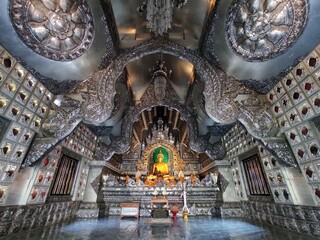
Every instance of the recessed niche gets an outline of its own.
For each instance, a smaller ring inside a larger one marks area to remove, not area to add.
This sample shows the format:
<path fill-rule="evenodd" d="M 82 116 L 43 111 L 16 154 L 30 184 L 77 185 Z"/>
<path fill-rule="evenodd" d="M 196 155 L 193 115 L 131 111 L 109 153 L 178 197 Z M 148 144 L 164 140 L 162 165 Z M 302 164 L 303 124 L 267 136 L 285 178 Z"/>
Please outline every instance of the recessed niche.
<path fill-rule="evenodd" d="M 301 68 L 297 68 L 299 69 L 296 69 L 296 74 L 297 76 L 301 76 L 303 74 L 303 70 Z"/>
<path fill-rule="evenodd" d="M 16 85 L 13 83 L 9 83 L 11 84 L 7 84 L 7 87 L 10 92 L 14 92 L 16 89 Z"/>
<path fill-rule="evenodd" d="M 7 58 L 3 59 L 3 65 L 7 68 L 11 68 L 12 64 L 12 62 L 10 58 Z"/>
<path fill-rule="evenodd" d="M 288 100 L 287 99 L 283 99 L 282 102 L 283 106 L 286 107 L 287 107 L 288 104 Z"/>
<path fill-rule="evenodd" d="M 24 114 L 23 117 L 24 117 L 24 121 L 27 122 L 29 121 L 31 117 L 30 116 L 29 114 Z"/>
<path fill-rule="evenodd" d="M 305 136 L 307 136 L 309 131 L 308 128 L 304 127 L 301 129 L 301 133 Z"/>
<path fill-rule="evenodd" d="M 47 177 L 47 181 L 48 183 L 51 179 L 51 175 L 48 175 Z"/>
<path fill-rule="evenodd" d="M 47 166 L 49 162 L 49 159 L 50 158 L 46 157 L 43 163 L 43 167 L 46 167 Z"/>
<path fill-rule="evenodd" d="M 30 78 L 28 81 L 28 84 L 29 88 L 32 88 L 34 84 L 34 80 L 33 82 Z"/>
<path fill-rule="evenodd" d="M 277 87 L 276 91 L 279 93 L 281 93 L 281 89 L 283 89 L 281 87 Z"/>
<path fill-rule="evenodd" d="M 283 194 L 286 200 L 289 200 L 289 194 L 286 189 L 283 189 Z"/>
<path fill-rule="evenodd" d="M 309 146 L 311 147 L 309 148 L 312 155 L 316 156 L 318 153 L 318 147 L 314 145 L 311 145 L 313 146 Z"/>
<path fill-rule="evenodd" d="M 307 115 L 308 111 L 308 108 L 307 107 L 303 107 L 301 111 L 301 112 L 303 115 Z"/>
<path fill-rule="evenodd" d="M 39 119 L 37 119 L 34 124 L 36 128 L 37 127 L 40 127 L 41 120 Z"/>
<path fill-rule="evenodd" d="M 32 199 L 35 199 L 38 193 L 38 190 L 36 189 L 35 188 L 31 195 Z"/>
<path fill-rule="evenodd" d="M 276 164 L 276 160 L 277 159 L 273 158 L 271 160 L 272 165 L 275 166 Z"/>
<path fill-rule="evenodd" d="M 10 145 L 5 145 L 2 149 L 4 155 L 6 155 L 10 153 L 11 149 Z"/>
<path fill-rule="evenodd" d="M 14 175 L 14 170 L 16 169 L 10 168 L 6 171 L 6 177 L 8 178 L 12 178 Z"/>
<path fill-rule="evenodd" d="M 22 69 L 18 69 L 17 71 L 16 69 L 16 73 L 19 78 L 22 78 L 24 75 L 24 71 Z"/>
<path fill-rule="evenodd" d="M 51 96 L 50 95 L 46 95 L 46 101 L 50 101 L 51 100 Z"/>
<path fill-rule="evenodd" d="M 297 136 L 293 133 L 290 133 L 289 138 L 290 136 L 290 139 L 294 141 L 296 137 Z"/>
<path fill-rule="evenodd" d="M 274 94 L 269 94 L 269 98 L 272 102 L 274 98 Z"/>
<path fill-rule="evenodd" d="M 44 174 L 42 172 L 38 177 L 38 181 L 39 183 L 43 181 L 42 180 L 44 179 Z"/>
<path fill-rule="evenodd" d="M 304 84 L 306 85 L 304 86 L 305 90 L 310 91 L 312 87 L 312 84 L 308 82 Z"/>
<path fill-rule="evenodd" d="M 277 114 L 279 112 L 279 108 L 280 107 L 276 106 L 275 105 L 274 110 Z"/>
<path fill-rule="evenodd" d="M 16 136 L 19 134 L 19 128 L 14 128 L 12 129 L 12 133 L 15 137 Z"/>
<path fill-rule="evenodd" d="M 45 90 L 41 87 L 37 87 L 36 89 L 36 93 L 39 93 L 37 94 L 42 95 L 44 91 Z"/>
<path fill-rule="evenodd" d="M 18 115 L 19 111 L 19 109 L 15 107 L 11 109 L 11 111 L 14 116 Z"/>
<path fill-rule="evenodd" d="M 4 197 L 5 191 L 2 187 L 0 190 L 0 199 L 2 199 L 3 195 Z"/>
<path fill-rule="evenodd" d="M 268 177 L 271 182 L 273 182 L 274 177 L 270 175 Z"/>
<path fill-rule="evenodd" d="M 295 121 L 296 116 L 297 115 L 293 113 L 291 114 L 290 115 L 290 119 L 292 122 Z"/>
<path fill-rule="evenodd" d="M 43 200 L 46 194 L 46 192 L 44 191 L 42 191 L 40 196 L 42 200 Z"/>
<path fill-rule="evenodd" d="M 320 99 L 318 98 L 317 97 L 314 101 L 314 105 L 318 107 L 320 107 Z"/>
<path fill-rule="evenodd" d="M 308 63 L 310 67 L 315 67 L 317 63 L 317 62 L 316 58 L 312 57 L 311 57 L 308 62 Z"/>
<path fill-rule="evenodd" d="M 16 156 L 19 158 L 22 156 L 23 152 L 24 151 L 20 149 L 16 151 Z"/>
<path fill-rule="evenodd" d="M 6 100 L 4 99 L 0 99 L 0 109 L 5 107 L 7 104 Z"/>
<path fill-rule="evenodd" d="M 30 136 L 30 135 L 31 134 L 28 133 L 24 134 L 24 140 L 27 141 L 29 140 Z"/>
<path fill-rule="evenodd" d="M 38 101 L 37 100 L 33 100 L 32 103 L 32 107 L 34 108 L 38 105 Z"/>
<path fill-rule="evenodd" d="M 287 79 L 286 81 L 286 85 L 289 86 L 291 86 L 292 82 L 292 79 Z"/>
<path fill-rule="evenodd" d="M 298 149 L 298 152 L 297 153 L 300 158 L 303 158 L 304 156 L 304 151 L 302 149 Z"/>
<path fill-rule="evenodd" d="M 19 95 L 20 99 L 23 101 L 27 98 L 27 94 L 25 92 L 21 91 L 20 90 Z"/>
<path fill-rule="evenodd" d="M 308 166 L 305 170 L 306 175 L 310 178 L 312 178 L 313 172 Z"/>
<path fill-rule="evenodd" d="M 294 92 L 293 97 L 294 101 L 295 100 L 299 99 L 300 95 L 298 92 Z"/>

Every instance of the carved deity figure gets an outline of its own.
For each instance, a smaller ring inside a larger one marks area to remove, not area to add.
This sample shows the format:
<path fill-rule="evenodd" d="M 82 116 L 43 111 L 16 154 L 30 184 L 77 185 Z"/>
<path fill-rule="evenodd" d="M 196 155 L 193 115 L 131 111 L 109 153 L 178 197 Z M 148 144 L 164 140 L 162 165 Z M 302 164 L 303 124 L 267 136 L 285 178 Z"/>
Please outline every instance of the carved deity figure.
<path fill-rule="evenodd" d="M 190 177 L 187 181 L 187 186 L 200 186 L 200 181 L 198 177 L 193 173 L 191 173 Z"/>
<path fill-rule="evenodd" d="M 137 184 L 138 182 L 139 181 L 141 176 L 141 173 L 138 169 L 135 175 L 135 180 Z"/>
<path fill-rule="evenodd" d="M 164 162 L 164 155 L 161 150 L 160 150 L 158 154 L 157 155 L 157 160 L 158 162 L 153 164 L 153 168 L 152 172 L 155 176 L 156 175 L 160 174 L 165 175 L 169 174 L 169 169 L 168 164 Z"/>

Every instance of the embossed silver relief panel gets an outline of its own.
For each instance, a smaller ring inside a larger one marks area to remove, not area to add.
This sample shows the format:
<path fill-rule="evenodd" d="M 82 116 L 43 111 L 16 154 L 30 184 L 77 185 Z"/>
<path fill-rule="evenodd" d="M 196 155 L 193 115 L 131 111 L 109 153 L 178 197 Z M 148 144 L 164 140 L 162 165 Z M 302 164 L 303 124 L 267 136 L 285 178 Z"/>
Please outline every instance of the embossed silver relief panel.
<path fill-rule="evenodd" d="M 65 61 L 76 59 L 86 52 L 92 43 L 94 32 L 93 20 L 91 11 L 86 1 L 82 0 L 78 1 L 74 0 L 60 0 L 56 1 L 46 0 L 12 0 L 10 3 L 10 10 L 12 23 L 18 35 L 25 44 L 34 51 L 43 56 L 54 60 Z"/>
<path fill-rule="evenodd" d="M 265 61 L 275 57 L 288 49 L 297 39 L 303 31 L 307 21 L 308 11 L 308 0 L 234 0 L 229 10 L 229 16 L 226 23 L 226 38 L 228 43 L 232 50 L 242 58 L 249 61 Z"/>

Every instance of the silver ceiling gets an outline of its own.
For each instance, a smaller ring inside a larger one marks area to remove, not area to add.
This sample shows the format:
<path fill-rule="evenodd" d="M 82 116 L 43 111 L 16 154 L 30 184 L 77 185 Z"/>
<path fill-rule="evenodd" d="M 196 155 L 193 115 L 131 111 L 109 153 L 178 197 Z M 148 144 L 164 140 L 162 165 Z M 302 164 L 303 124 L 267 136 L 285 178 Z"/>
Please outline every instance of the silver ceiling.
<path fill-rule="evenodd" d="M 281 77 L 320 42 L 319 14 L 320 10 L 320 0 L 314 0 L 204 0 L 188 0 L 187 4 L 181 9 L 174 9 L 172 28 L 165 38 L 205 56 L 212 65 L 239 80 L 259 92 L 266 92 L 279 81 Z M 107 67 L 111 60 L 123 51 L 130 51 L 130 48 L 153 38 L 146 26 L 145 18 L 140 16 L 136 10 L 144 0 L 87 0 L 92 16 L 94 31 L 92 42 L 85 52 L 74 58 L 55 60 L 40 55 L 41 51 L 30 50 L 30 44 L 22 42 L 21 32 L 17 33 L 10 18 L 16 13 L 11 11 L 14 0 L 0 0 L 0 43 L 55 94 L 65 93 L 75 85 L 88 78 L 99 69 Z M 167 68 L 173 70 L 170 83 L 181 99 L 186 100 L 192 82 L 196 81 L 196 76 L 200 74 L 190 63 L 167 53 L 162 56 L 158 53 L 145 56 L 128 64 L 125 69 L 127 85 L 132 93 L 134 100 L 138 100 L 150 84 L 150 74 L 149 69 L 162 57 Z M 278 45 L 282 48 L 270 57 L 251 59 L 239 55 L 239 51 L 231 47 L 229 36 L 236 36 L 239 46 L 252 52 L 256 49 L 266 49 L 271 44 Z M 197 98 L 198 120 L 201 126 L 200 133 L 204 134 L 209 131 L 205 125 L 214 125 L 213 121 L 208 118 L 204 112 L 200 111 L 202 87 L 196 86 Z M 50 7 L 53 2 L 48 0 L 34 0 L 33 3 L 44 4 L 50 13 Z M 51 15 L 54 29 L 60 31 L 64 31 L 58 23 L 56 15 Z M 63 10 L 66 4 L 74 4 L 74 0 L 55 1 Z M 286 38 L 293 41 L 289 44 L 280 44 L 278 40 L 286 34 Z M 265 32 L 259 35 L 265 42 L 256 40 L 256 31 Z M 303 16 L 296 15 L 291 16 L 303 7 Z M 251 42 L 241 39 L 244 34 L 251 37 Z M 32 0 L 20 0 L 27 5 Z M 233 35 L 227 33 L 230 28 L 234 31 Z M 277 17 L 270 17 L 273 13 L 277 13 Z M 300 3 L 307 6 L 296 5 Z M 293 33 L 292 28 L 298 33 Z M 258 44 L 253 47 L 253 42 Z M 59 22 L 64 26 L 65 22 Z M 86 21 L 83 17 L 82 23 Z"/>

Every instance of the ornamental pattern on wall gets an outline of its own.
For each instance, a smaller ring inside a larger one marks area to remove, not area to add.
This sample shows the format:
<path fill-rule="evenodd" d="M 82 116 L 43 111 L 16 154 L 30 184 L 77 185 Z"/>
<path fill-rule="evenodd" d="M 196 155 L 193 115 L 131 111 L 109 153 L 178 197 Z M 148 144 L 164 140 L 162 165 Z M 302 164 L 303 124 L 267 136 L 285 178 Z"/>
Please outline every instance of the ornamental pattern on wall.
<path fill-rule="evenodd" d="M 232 50 L 242 58 L 249 61 L 266 61 L 284 52 L 296 41 L 303 31 L 307 21 L 308 11 L 308 0 L 234 0 L 229 10 L 229 15 L 226 24 L 226 38 L 228 43 Z"/>
<path fill-rule="evenodd" d="M 79 57 L 87 51 L 92 42 L 94 34 L 94 28 L 92 14 L 88 4 L 85 0 L 75 1 L 77 0 L 60 0 L 56 1 L 44 0 L 11 0 L 10 5 L 10 9 L 11 19 L 17 33 L 21 40 L 30 48 L 39 54 L 47 58 L 59 61 L 69 61 Z"/>

